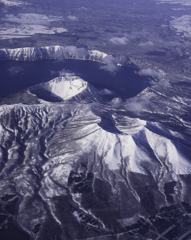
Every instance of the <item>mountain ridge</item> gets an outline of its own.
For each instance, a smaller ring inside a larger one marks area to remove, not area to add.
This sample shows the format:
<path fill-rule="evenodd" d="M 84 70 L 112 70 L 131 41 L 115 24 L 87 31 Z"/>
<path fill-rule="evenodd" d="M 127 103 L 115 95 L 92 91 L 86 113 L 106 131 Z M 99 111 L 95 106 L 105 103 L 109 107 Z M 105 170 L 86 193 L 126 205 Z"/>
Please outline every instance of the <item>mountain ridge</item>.
<path fill-rule="evenodd" d="M 10 49 L 6 48 L 2 49 L 0 49 L 0 60 L 8 60 L 27 61 L 31 61 L 49 59 L 71 59 L 86 60 L 90 60 L 94 61 L 103 62 L 106 57 L 111 56 L 97 50 L 87 50 L 83 48 L 78 48 L 74 46 L 46 46 L 44 47 L 29 47 Z"/>

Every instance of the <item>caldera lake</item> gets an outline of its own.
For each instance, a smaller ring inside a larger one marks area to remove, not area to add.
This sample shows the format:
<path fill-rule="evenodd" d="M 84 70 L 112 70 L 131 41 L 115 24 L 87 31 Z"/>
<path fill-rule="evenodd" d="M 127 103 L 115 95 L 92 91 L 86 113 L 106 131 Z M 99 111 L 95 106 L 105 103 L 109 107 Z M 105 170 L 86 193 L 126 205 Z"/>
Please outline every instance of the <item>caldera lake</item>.
<path fill-rule="evenodd" d="M 65 60 L 52 60 L 30 61 L 0 61 L 0 85 L 1 83 L 0 91 L 0 96 L 2 97 L 25 89 L 40 83 L 49 81 L 59 76 L 62 76 L 66 74 L 72 74 L 80 77 L 84 80 L 91 84 L 99 90 L 107 89 L 113 92 L 116 97 L 120 97 L 123 99 L 127 99 L 135 96 L 139 93 L 144 89 L 150 85 L 152 78 L 148 76 L 141 76 L 136 73 L 139 69 L 132 65 L 128 66 L 117 66 L 117 70 L 114 72 L 110 72 L 103 69 L 104 64 L 98 62 L 86 60 L 74 60 L 69 59 Z"/>

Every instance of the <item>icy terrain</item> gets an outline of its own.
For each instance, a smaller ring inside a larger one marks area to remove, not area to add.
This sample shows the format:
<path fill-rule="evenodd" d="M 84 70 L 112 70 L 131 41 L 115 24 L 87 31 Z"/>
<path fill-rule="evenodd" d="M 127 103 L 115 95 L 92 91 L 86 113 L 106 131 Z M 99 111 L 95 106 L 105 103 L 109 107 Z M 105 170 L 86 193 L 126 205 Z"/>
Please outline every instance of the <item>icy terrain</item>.
<path fill-rule="evenodd" d="M 191 46 L 191 13 L 191 0 L 108 0 L 100 1 L 78 0 L 67 1 L 11 0 L 0 0 L 0 7 L 0 78 L 1 82 L 0 95 L 0 240 L 191 240 Z"/>
<path fill-rule="evenodd" d="M 1 146 L 0 185 L 1 202 L 3 209 L 1 213 L 2 219 L 1 226 L 6 235 L 5 223 L 22 239 L 28 239 L 27 234 L 33 239 L 97 239 L 113 239 L 114 235 L 118 239 L 156 239 L 160 236 L 160 232 L 156 224 L 159 217 L 170 224 L 168 231 L 181 222 L 182 234 L 188 231 L 190 220 L 185 205 L 191 203 L 190 187 L 188 179 L 191 173 L 190 152 L 190 124 L 183 115 L 187 100 L 186 96 L 180 96 L 185 87 L 179 84 L 179 102 L 173 96 L 173 87 L 170 96 L 175 103 L 170 105 L 165 100 L 165 90 L 162 97 L 157 96 L 161 86 L 160 84 L 144 91 L 134 99 L 121 102 L 117 99 L 107 103 L 103 103 L 100 93 L 83 80 L 75 76 L 67 76 L 54 79 L 49 82 L 40 84 L 18 94 L 12 95 L 11 99 L 2 99 L 0 109 Z M 182 210 L 188 219 L 186 225 L 181 217 L 169 219 L 161 208 L 172 206 L 183 206 L 178 210 L 173 208 L 174 214 Z M 138 106 L 139 98 L 143 100 L 143 94 L 149 100 L 140 111 L 132 111 L 133 104 Z M 169 121 L 165 121 L 164 108 L 173 108 L 174 116 L 166 116 Z M 44 91 L 49 93 L 49 100 L 44 100 Z M 150 111 L 158 104 L 158 113 Z M 51 95 L 58 98 L 58 102 L 52 101 Z M 176 108 L 180 109 L 182 103 L 182 111 L 175 111 Z"/>
<path fill-rule="evenodd" d="M 33 88 L 33 92 L 39 90 L 39 94 L 41 94 L 42 91 L 48 91 L 50 94 L 51 95 L 59 98 L 63 100 L 69 99 L 78 94 L 87 88 L 87 83 L 80 78 L 78 77 L 72 76 L 68 76 L 70 77 L 62 77 L 54 79 L 46 83 L 42 83 L 35 87 L 31 87 L 30 89 L 32 90 Z"/>
<path fill-rule="evenodd" d="M 48 47 L 43 47 L 39 48 L 35 47 L 32 48 L 30 47 L 11 49 L 0 49 L 0 59 L 3 60 L 7 60 L 32 61 L 48 59 L 82 59 L 104 62 L 104 59 L 107 59 L 109 56 L 112 60 L 112 57 L 104 53 L 97 50 L 86 50 L 83 48 L 78 48 L 74 46 L 65 46 L 67 47 L 59 46 L 46 46 Z"/>

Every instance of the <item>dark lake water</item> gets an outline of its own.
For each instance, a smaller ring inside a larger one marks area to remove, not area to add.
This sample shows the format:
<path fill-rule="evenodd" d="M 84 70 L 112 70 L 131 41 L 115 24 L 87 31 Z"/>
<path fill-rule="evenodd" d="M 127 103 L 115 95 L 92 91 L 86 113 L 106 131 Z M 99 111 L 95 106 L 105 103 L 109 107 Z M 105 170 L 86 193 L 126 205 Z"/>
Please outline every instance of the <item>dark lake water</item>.
<path fill-rule="evenodd" d="M 11 61 L 4 61 L 0 62 L 0 95 L 5 96 L 9 94 L 14 93 L 39 83 L 48 81 L 54 78 L 59 76 L 62 72 L 67 71 L 72 72 L 81 77 L 86 81 L 90 83 L 95 87 L 99 89 L 107 89 L 114 90 L 117 96 L 119 96 L 124 99 L 132 97 L 136 95 L 145 88 L 150 85 L 150 79 L 147 77 L 140 76 L 135 73 L 136 69 L 133 67 L 118 67 L 118 71 L 114 74 L 106 71 L 100 68 L 103 64 L 91 61 L 73 60 L 65 60 L 61 61 L 49 60 L 44 60 L 42 61 L 29 62 Z"/>

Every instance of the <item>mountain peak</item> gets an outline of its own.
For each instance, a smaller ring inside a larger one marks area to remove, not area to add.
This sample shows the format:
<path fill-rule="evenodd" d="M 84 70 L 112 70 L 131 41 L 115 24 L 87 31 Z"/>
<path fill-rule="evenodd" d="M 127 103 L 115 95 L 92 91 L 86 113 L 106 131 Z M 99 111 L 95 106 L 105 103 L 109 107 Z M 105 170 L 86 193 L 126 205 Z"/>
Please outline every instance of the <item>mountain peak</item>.
<path fill-rule="evenodd" d="M 66 77 L 61 77 L 55 78 L 52 80 L 51 81 L 42 83 L 30 88 L 29 87 L 30 92 L 36 95 L 41 98 L 42 97 L 41 94 L 51 97 L 53 97 L 61 100 L 66 100 L 71 98 L 77 95 L 83 91 L 87 88 L 87 82 L 84 81 L 84 80 L 77 76 L 64 76 Z"/>

